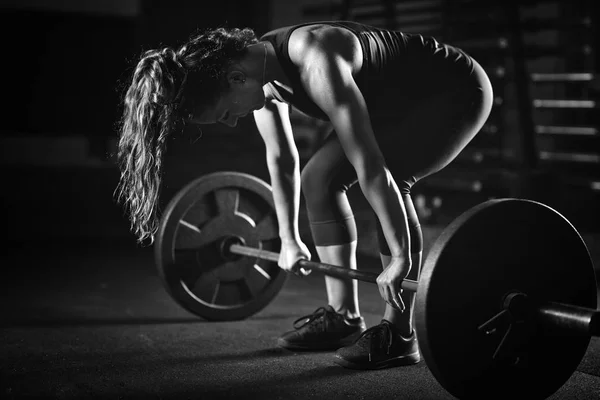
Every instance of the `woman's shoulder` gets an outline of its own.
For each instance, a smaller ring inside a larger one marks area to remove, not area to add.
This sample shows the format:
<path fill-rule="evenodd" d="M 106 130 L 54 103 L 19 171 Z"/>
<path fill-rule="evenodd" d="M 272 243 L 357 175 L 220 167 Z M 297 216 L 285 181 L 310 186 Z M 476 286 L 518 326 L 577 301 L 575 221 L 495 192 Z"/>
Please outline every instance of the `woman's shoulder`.
<path fill-rule="evenodd" d="M 294 64 L 301 65 L 311 59 L 310 54 L 315 52 L 326 52 L 329 54 L 337 54 L 350 61 L 362 60 L 362 50 L 357 36 L 350 30 L 340 26 L 329 25 L 326 23 L 316 23 L 314 24 L 300 26 L 291 33 L 288 45 L 288 50 L 290 58 Z"/>

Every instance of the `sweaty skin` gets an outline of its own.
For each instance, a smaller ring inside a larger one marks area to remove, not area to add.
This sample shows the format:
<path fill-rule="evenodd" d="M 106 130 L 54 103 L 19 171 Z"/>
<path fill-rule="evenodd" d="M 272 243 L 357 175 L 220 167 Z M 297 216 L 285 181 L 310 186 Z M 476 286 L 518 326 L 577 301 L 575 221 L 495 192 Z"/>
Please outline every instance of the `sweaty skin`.
<path fill-rule="evenodd" d="M 293 32 L 289 42 L 289 54 L 292 61 L 300 70 L 301 83 L 307 94 L 328 116 L 348 159 L 356 171 L 360 188 L 380 222 L 392 256 L 390 263 L 378 279 L 380 293 L 387 303 L 399 309 L 405 308 L 399 293 L 401 281 L 408 275 L 411 267 L 410 241 L 406 211 L 398 188 L 386 164 L 373 132 L 365 100 L 355 81 L 355 77 L 362 65 L 362 50 L 357 38 L 350 32 L 341 28 L 322 25 L 313 25 L 299 28 Z M 254 113 L 267 150 L 267 159 L 280 221 L 284 253 L 301 255 L 305 252 L 297 242 L 297 206 L 300 194 L 299 164 L 287 113 L 281 102 L 267 94 L 267 102 L 264 108 Z M 290 90 L 285 78 L 281 76 L 275 82 L 279 88 Z M 285 238 L 291 238 L 287 244 Z"/>

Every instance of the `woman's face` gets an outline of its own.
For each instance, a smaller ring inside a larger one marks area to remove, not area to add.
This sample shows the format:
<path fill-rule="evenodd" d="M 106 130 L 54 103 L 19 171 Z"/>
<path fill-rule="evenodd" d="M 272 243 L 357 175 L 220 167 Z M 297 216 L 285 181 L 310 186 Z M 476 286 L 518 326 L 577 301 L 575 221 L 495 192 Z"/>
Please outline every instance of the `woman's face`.
<path fill-rule="evenodd" d="M 246 116 L 250 113 L 263 107 L 265 103 L 265 96 L 262 87 L 262 83 L 253 79 L 247 78 L 244 74 L 240 73 L 229 76 L 229 86 L 218 98 L 217 102 L 211 107 L 205 108 L 199 115 L 193 114 L 192 123 L 201 124 L 221 123 L 231 127 L 237 126 L 238 119 Z"/>

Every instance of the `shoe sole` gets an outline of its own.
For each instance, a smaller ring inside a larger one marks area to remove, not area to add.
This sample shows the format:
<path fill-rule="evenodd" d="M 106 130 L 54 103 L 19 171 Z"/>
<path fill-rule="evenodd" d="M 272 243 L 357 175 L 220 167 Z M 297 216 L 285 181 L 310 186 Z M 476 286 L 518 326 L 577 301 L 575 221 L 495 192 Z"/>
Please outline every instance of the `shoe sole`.
<path fill-rule="evenodd" d="M 403 366 L 413 365 L 418 363 L 422 360 L 419 352 L 415 352 L 408 355 L 401 356 L 386 360 L 375 363 L 354 363 L 343 358 L 336 354 L 334 357 L 334 362 L 339 365 L 343 367 L 351 369 L 364 370 L 373 370 L 389 368 Z"/>
<path fill-rule="evenodd" d="M 347 337 L 339 341 L 333 342 L 329 342 L 313 343 L 305 345 L 296 343 L 292 343 L 280 338 L 276 341 L 278 346 L 289 350 L 322 351 L 332 350 L 333 351 L 337 350 L 340 348 L 351 345 L 363 332 L 358 332 Z"/>

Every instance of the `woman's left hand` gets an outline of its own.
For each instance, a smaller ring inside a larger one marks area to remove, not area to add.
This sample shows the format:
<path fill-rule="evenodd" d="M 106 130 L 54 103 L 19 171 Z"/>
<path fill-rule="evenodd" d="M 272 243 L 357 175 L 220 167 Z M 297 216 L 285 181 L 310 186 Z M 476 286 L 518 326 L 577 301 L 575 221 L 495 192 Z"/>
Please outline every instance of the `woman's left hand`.
<path fill-rule="evenodd" d="M 401 283 L 406 278 L 410 271 L 411 267 L 411 261 L 410 256 L 406 257 L 392 257 L 391 262 L 377 278 L 377 283 L 381 296 L 388 304 L 402 312 L 405 310 L 405 306 L 400 295 L 401 291 Z"/>

